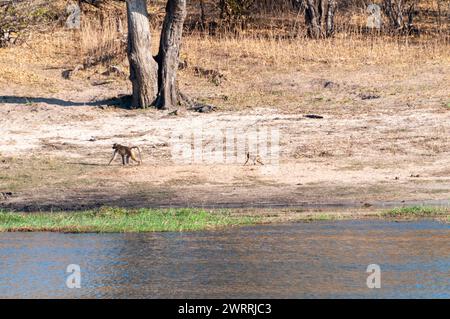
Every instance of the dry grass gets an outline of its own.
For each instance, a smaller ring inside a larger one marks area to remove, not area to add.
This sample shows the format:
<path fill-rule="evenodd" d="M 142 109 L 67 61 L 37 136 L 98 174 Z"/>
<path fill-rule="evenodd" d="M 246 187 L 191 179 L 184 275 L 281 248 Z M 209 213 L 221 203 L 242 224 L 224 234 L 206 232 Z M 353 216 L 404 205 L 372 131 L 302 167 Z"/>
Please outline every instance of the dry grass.
<path fill-rule="evenodd" d="M 254 67 L 281 71 L 290 68 L 295 68 L 300 71 L 319 67 L 356 68 L 365 65 L 413 65 L 419 62 L 450 62 L 450 42 L 442 37 L 418 40 L 406 37 L 395 38 L 384 36 L 361 36 L 342 33 L 332 39 L 312 40 L 300 37 L 292 39 L 278 39 L 276 35 L 262 38 L 257 36 L 234 37 L 230 36 L 214 37 L 191 34 L 185 36 L 182 56 L 186 57 L 192 66 L 201 66 L 234 73 L 246 73 Z M 120 17 L 104 19 L 102 24 L 97 18 L 85 18 L 81 32 L 73 32 L 58 30 L 49 34 L 30 34 L 30 40 L 20 48 L 0 49 L 0 70 L 4 72 L 3 80 L 14 80 L 14 68 L 8 68 L 14 55 L 20 67 L 36 62 L 43 66 L 83 64 L 87 65 L 106 64 L 126 64 L 126 22 Z M 159 36 L 158 31 L 153 31 L 153 53 L 157 52 Z M 26 77 L 33 82 L 33 74 Z"/>
<path fill-rule="evenodd" d="M 219 69 L 237 69 L 245 65 L 256 64 L 270 68 L 283 69 L 283 68 L 315 66 L 317 64 L 323 64 L 329 67 L 357 67 L 363 65 L 413 64 L 420 61 L 441 60 L 450 61 L 449 49 L 450 43 L 444 42 L 438 39 L 434 39 L 426 41 L 413 41 L 407 38 L 393 39 L 388 37 L 356 38 L 339 36 L 333 39 L 321 40 L 313 40 L 302 38 L 291 40 L 281 40 L 273 38 L 234 38 L 228 37 L 220 38 L 191 36 L 184 39 L 185 54 L 191 59 L 193 64 L 214 66 Z"/>
<path fill-rule="evenodd" d="M 126 47 L 127 43 L 126 36 L 126 21 L 119 17 L 104 20 L 102 24 L 98 19 L 88 19 L 83 21 L 82 31 L 79 34 L 80 42 L 79 59 L 83 61 L 85 65 L 95 65 L 99 63 L 110 64 L 117 62 L 121 63 L 126 56 Z"/>
<path fill-rule="evenodd" d="M 302 37 L 291 39 L 280 39 L 276 34 L 266 37 L 260 37 L 253 35 L 238 37 L 227 35 L 216 37 L 194 34 L 185 35 L 182 55 L 188 58 L 191 65 L 212 67 L 221 70 L 238 71 L 244 67 L 248 70 L 253 64 L 278 70 L 286 68 L 314 66 L 318 64 L 334 67 L 357 67 L 363 65 L 374 65 L 411 64 L 422 61 L 445 60 L 450 62 L 450 40 L 444 37 L 436 37 L 417 39 L 408 37 L 368 36 L 344 33 L 339 33 L 334 39 L 313 40 Z M 79 43 L 80 47 L 76 52 L 80 60 L 88 58 L 92 60 L 110 62 L 113 57 L 123 62 L 125 57 L 126 35 L 126 21 L 120 17 L 104 19 L 102 26 L 97 19 L 86 19 L 83 24 L 83 28 L 78 37 L 62 38 L 70 43 L 65 44 L 60 40 L 57 47 L 70 48 Z M 153 54 L 157 53 L 159 42 L 159 30 L 153 30 Z"/>

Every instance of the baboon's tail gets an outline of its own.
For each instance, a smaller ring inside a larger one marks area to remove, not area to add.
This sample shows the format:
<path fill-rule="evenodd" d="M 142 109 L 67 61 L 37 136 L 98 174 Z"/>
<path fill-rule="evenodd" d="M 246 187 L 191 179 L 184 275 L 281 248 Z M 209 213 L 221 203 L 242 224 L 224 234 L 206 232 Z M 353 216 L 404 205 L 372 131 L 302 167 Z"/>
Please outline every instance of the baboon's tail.
<path fill-rule="evenodd" d="M 142 164 L 141 150 L 140 149 L 138 146 L 134 146 L 130 148 L 133 149 L 137 149 L 139 154 L 140 165 L 141 164 Z"/>

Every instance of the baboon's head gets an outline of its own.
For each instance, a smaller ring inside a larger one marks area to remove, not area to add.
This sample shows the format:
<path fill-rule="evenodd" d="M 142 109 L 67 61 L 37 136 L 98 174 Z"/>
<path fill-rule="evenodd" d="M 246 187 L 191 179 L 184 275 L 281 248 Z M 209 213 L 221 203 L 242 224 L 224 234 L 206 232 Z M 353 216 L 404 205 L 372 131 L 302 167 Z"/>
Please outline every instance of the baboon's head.
<path fill-rule="evenodd" d="M 112 147 L 112 149 L 117 149 L 118 148 L 118 144 L 116 143 L 114 143 Z"/>

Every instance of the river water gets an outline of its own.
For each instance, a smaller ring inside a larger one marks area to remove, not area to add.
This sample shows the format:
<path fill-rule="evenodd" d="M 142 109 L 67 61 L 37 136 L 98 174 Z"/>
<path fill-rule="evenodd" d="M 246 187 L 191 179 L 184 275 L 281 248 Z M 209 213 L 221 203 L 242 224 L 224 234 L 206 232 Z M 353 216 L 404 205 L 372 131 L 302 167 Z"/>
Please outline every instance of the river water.
<path fill-rule="evenodd" d="M 31 233 L 0 233 L 0 297 L 55 298 L 450 298 L 450 225 L 426 220 L 410 222 L 374 221 L 364 220 L 263 225 L 201 232 L 167 233 L 93 234 Z M 81 288 L 69 289 L 66 285 L 68 264 L 78 264 L 81 270 Z M 366 271 L 369 264 L 378 264 L 381 270 L 381 288 L 368 289 L 366 282 L 369 275 Z"/>

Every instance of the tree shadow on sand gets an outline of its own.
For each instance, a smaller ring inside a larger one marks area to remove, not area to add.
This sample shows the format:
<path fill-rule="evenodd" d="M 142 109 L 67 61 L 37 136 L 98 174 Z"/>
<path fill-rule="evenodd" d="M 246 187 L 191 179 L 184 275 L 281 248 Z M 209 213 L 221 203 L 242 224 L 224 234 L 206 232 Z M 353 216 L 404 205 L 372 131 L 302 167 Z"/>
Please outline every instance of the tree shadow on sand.
<path fill-rule="evenodd" d="M 103 167 L 107 167 L 108 165 L 108 163 L 97 163 L 81 162 L 69 162 L 66 164 L 73 165 L 90 166 Z"/>
<path fill-rule="evenodd" d="M 38 97 L 16 96 L 0 96 L 0 104 L 21 104 L 28 105 L 36 103 L 42 103 L 50 105 L 54 105 L 64 107 L 90 106 L 94 106 L 98 107 L 103 106 L 112 106 L 127 109 L 131 109 L 131 96 L 127 95 L 120 96 L 96 101 L 82 102 L 66 100 L 55 98 Z"/>

